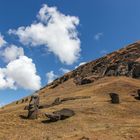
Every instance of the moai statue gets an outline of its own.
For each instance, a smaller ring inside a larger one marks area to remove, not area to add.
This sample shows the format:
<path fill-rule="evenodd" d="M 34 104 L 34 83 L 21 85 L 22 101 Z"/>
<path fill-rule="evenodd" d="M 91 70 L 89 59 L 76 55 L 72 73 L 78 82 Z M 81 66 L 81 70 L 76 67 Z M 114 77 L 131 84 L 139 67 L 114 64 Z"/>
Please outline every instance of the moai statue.
<path fill-rule="evenodd" d="M 140 100 L 140 89 L 137 90 L 138 97 Z"/>
<path fill-rule="evenodd" d="M 22 99 L 21 103 L 24 103 L 24 99 Z"/>
<path fill-rule="evenodd" d="M 28 114 L 28 119 L 37 119 L 38 115 L 39 105 L 39 97 L 36 93 L 35 95 L 33 95 L 32 94 L 31 99 L 29 103 Z"/>
<path fill-rule="evenodd" d="M 115 104 L 119 104 L 120 103 L 119 96 L 119 95 L 115 93 L 111 93 L 109 94 L 111 99 L 111 103 Z"/>

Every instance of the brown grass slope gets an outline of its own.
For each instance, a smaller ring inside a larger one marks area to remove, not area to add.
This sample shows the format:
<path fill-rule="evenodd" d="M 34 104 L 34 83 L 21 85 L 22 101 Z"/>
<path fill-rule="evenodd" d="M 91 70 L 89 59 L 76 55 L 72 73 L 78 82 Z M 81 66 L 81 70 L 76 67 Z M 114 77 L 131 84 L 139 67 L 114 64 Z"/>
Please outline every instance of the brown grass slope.
<path fill-rule="evenodd" d="M 61 99 L 67 97 L 87 96 L 91 96 L 91 98 L 74 100 L 68 101 L 56 106 L 40 110 L 39 117 L 37 120 L 29 120 L 21 118 L 20 116 L 26 116 L 28 112 L 23 109 L 28 102 L 21 103 L 21 99 L 17 104 L 15 102 L 4 107 L 4 109 L 0 109 L 0 140 L 80 140 L 84 136 L 92 140 L 109 140 L 107 139 L 116 140 L 139 140 L 140 136 L 140 101 L 135 99 L 133 95 L 137 95 L 137 91 L 140 87 L 140 80 L 122 76 L 118 77 L 114 76 L 110 77 L 103 77 L 97 80 L 93 83 L 85 85 L 77 86 L 73 83 L 73 78 L 76 74 L 78 72 L 84 77 L 101 74 L 99 69 L 103 66 L 116 63 L 115 61 L 138 61 L 139 55 L 140 47 L 139 43 L 135 43 L 123 49 L 80 67 L 77 69 L 56 80 L 50 85 L 43 88 L 38 92 L 40 96 L 40 100 L 41 104 L 49 104 L 53 102 L 55 98 L 60 97 Z M 68 108 L 74 110 L 76 114 L 72 117 L 65 120 L 52 123 L 48 123 L 44 113 L 48 112 L 47 113 L 62 109 L 63 108 Z M 110 98 L 108 93 L 115 92 L 120 95 L 121 103 L 116 105 L 110 103 Z M 57 85 L 55 88 L 51 88 L 51 86 L 57 83 Z M 123 56 L 130 54 L 128 58 Z"/>

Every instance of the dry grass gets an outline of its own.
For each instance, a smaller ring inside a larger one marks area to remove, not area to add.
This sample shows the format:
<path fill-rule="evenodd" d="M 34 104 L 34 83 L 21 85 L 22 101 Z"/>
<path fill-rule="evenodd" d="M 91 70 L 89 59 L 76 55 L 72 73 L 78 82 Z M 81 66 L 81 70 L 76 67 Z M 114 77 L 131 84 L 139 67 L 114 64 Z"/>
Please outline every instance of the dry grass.
<path fill-rule="evenodd" d="M 132 95 L 136 95 L 136 91 L 140 88 L 140 80 L 133 79 L 124 77 L 111 77 L 105 78 L 99 80 L 94 83 L 82 86 L 75 86 L 71 80 L 68 81 L 59 86 L 54 89 L 43 89 L 40 93 L 41 103 L 50 103 L 57 97 L 63 98 L 67 97 L 82 96 L 92 96 L 88 99 L 82 99 L 64 102 L 63 104 L 46 109 L 40 110 L 40 114 L 38 120 L 28 120 L 20 118 L 20 115 L 27 115 L 27 111 L 24 111 L 23 109 L 25 105 L 24 103 L 16 105 L 15 103 L 11 104 L 0 110 L 0 140 L 80 140 L 84 136 L 90 138 L 90 140 L 139 140 L 140 136 L 140 101 L 134 99 Z M 76 113 L 76 115 L 70 118 L 65 120 L 52 123 L 43 123 L 43 121 L 47 119 L 44 115 L 45 112 L 51 112 L 63 108 L 68 108 L 73 109 Z M 110 99 L 108 93 L 115 92 L 119 94 L 122 102 L 118 105 L 114 105 L 109 102 Z"/>

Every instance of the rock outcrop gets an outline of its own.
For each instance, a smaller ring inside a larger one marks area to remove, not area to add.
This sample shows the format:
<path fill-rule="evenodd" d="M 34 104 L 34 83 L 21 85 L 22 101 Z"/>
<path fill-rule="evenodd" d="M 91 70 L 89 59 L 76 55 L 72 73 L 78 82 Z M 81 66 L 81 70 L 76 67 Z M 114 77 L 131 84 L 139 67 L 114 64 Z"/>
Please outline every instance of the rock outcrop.
<path fill-rule="evenodd" d="M 90 80 L 94 81 L 105 76 L 126 76 L 134 78 L 140 78 L 140 42 L 136 42 L 126 47 L 115 52 L 109 54 L 101 58 L 85 64 L 59 78 L 55 80 L 49 85 L 51 87 L 49 88 L 54 88 L 60 84 L 68 80 L 69 79 L 74 78 L 74 81 L 79 84 L 83 83 L 88 83 L 92 82 Z M 79 78 L 76 78 L 77 74 Z"/>

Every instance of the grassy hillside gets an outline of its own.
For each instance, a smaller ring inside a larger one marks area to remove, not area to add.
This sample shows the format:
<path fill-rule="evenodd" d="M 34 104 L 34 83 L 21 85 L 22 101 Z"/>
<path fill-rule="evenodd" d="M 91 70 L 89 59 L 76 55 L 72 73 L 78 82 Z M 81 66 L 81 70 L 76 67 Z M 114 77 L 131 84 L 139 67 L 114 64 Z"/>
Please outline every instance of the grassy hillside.
<path fill-rule="evenodd" d="M 137 95 L 137 91 L 140 87 L 140 80 L 124 77 L 105 77 L 98 80 L 93 83 L 85 85 L 77 86 L 73 83 L 73 79 L 70 79 L 56 87 L 57 88 L 50 89 L 47 87 L 39 91 L 40 97 L 40 104 L 45 103 L 49 104 L 53 102 L 55 98 L 59 97 L 62 98 L 69 97 L 86 96 L 90 96 L 91 98 L 84 99 L 80 99 L 68 101 L 56 106 L 46 109 L 41 109 L 38 120 L 27 120 L 22 117 L 27 115 L 27 111 L 23 109 L 29 102 L 23 103 L 19 102 L 18 104 L 14 103 L 7 106 L 0 110 L 0 129 L 1 127 L 0 136 L 0 140 L 81 140 L 85 138 L 89 138 L 91 140 L 139 140 L 140 136 L 140 118 L 139 120 L 140 112 L 140 101 L 135 99 L 133 95 Z M 45 113 L 52 112 L 63 108 L 68 108 L 74 110 L 76 114 L 72 117 L 68 119 L 61 121 L 50 123 L 46 121 L 47 119 L 44 114 Z M 120 95 L 121 103 L 119 104 L 111 104 L 109 94 L 111 92 L 115 92 Z"/>

